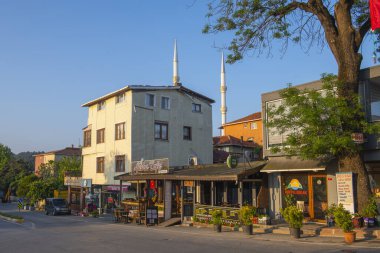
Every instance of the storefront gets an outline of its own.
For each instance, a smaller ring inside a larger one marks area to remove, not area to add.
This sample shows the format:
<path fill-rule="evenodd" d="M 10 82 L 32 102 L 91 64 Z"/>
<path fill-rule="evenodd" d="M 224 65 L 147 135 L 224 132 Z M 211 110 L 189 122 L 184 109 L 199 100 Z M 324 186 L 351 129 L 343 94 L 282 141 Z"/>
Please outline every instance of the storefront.
<path fill-rule="evenodd" d="M 271 218 L 280 219 L 280 209 L 285 206 L 286 196 L 293 195 L 299 208 L 303 210 L 305 217 L 311 220 L 324 220 L 326 209 L 333 203 L 337 203 L 336 169 L 336 165 L 333 163 L 327 165 L 317 161 L 303 160 L 296 158 L 276 157 L 270 159 L 267 165 L 260 172 L 269 173 L 270 209 Z"/>
<path fill-rule="evenodd" d="M 130 210 L 135 210 L 132 215 L 141 216 L 145 209 L 150 206 L 155 206 L 158 208 L 160 221 L 167 220 L 171 218 L 180 217 L 182 221 L 194 217 L 201 219 L 210 218 L 209 210 L 216 207 L 223 208 L 230 213 L 230 208 L 232 211 L 232 216 L 238 219 L 234 212 L 240 208 L 243 204 L 258 206 L 258 197 L 262 184 L 262 175 L 259 171 L 266 163 L 261 161 L 239 166 L 236 168 L 228 168 L 226 164 L 218 164 L 199 166 L 193 166 L 180 169 L 170 169 L 164 172 L 152 173 L 128 173 L 115 177 L 115 181 L 120 179 L 121 183 L 127 182 L 131 182 L 132 186 L 136 184 L 137 190 L 134 198 L 122 199 L 122 203 Z M 266 208 L 262 208 L 265 213 Z"/>

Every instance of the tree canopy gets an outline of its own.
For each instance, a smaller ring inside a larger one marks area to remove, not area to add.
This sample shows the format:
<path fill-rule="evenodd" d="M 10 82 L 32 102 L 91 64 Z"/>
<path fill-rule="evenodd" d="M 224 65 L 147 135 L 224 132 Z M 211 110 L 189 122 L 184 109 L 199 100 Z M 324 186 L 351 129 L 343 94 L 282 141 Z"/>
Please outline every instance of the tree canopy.
<path fill-rule="evenodd" d="M 298 155 L 306 159 L 312 159 L 321 158 L 329 160 L 333 158 L 352 155 L 360 151 L 363 146 L 355 144 L 352 138 L 352 133 L 349 129 L 356 129 L 357 132 L 368 134 L 378 133 L 380 129 L 378 125 L 374 124 L 369 124 L 364 117 L 355 117 L 364 113 L 360 103 L 359 97 L 353 94 L 349 105 L 347 100 L 337 95 L 338 86 L 341 85 L 337 80 L 336 76 L 332 75 L 323 75 L 321 80 L 323 85 L 321 90 L 311 90 L 307 89 L 303 90 L 290 86 L 280 92 L 282 103 L 278 106 L 272 106 L 268 108 L 267 115 L 268 119 L 266 123 L 271 133 L 282 134 L 288 135 L 282 147 L 275 147 L 271 149 L 272 153 L 282 151 L 290 155 Z"/>

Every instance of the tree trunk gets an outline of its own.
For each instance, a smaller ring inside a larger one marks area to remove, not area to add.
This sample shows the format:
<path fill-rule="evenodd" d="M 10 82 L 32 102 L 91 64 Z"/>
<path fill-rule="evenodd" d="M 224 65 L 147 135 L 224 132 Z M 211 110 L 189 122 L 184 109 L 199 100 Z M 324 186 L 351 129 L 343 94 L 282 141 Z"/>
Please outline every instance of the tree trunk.
<path fill-rule="evenodd" d="M 361 158 L 359 153 L 339 158 L 339 172 L 353 172 L 356 176 L 356 185 L 354 185 L 354 191 L 356 191 L 357 203 L 358 212 L 362 212 L 363 208 L 367 203 L 369 197 L 372 193 L 370 187 L 368 173 Z"/>

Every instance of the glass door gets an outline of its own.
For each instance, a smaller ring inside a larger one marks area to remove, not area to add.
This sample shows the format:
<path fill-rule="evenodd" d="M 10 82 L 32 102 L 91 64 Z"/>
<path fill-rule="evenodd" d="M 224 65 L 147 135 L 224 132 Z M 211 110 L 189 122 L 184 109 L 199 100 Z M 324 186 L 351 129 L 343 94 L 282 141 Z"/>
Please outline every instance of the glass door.
<path fill-rule="evenodd" d="M 323 220 L 325 216 L 325 210 L 326 212 L 328 206 L 327 195 L 327 189 L 326 176 L 313 176 L 315 175 L 311 176 L 312 187 L 311 196 L 312 194 L 311 200 L 312 198 L 312 218 L 319 220 Z"/>
<path fill-rule="evenodd" d="M 172 217 L 180 217 L 181 215 L 181 186 L 180 181 L 172 181 L 172 210 L 171 208 L 172 213 Z"/>

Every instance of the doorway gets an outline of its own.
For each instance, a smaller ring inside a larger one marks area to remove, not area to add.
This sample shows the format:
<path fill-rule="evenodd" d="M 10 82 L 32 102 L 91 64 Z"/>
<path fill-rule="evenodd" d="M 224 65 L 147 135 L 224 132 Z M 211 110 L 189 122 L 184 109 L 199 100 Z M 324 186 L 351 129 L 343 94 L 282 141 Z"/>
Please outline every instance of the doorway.
<path fill-rule="evenodd" d="M 326 176 L 324 175 L 312 175 L 310 176 L 309 177 L 309 181 L 311 185 L 309 195 L 310 193 L 310 202 L 311 206 L 310 211 L 310 215 L 312 219 L 320 220 L 324 220 L 325 216 L 325 211 L 327 210 L 328 206 L 327 191 L 327 187 Z"/>

